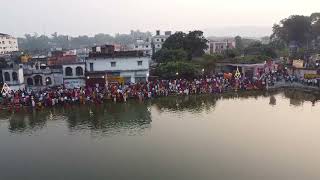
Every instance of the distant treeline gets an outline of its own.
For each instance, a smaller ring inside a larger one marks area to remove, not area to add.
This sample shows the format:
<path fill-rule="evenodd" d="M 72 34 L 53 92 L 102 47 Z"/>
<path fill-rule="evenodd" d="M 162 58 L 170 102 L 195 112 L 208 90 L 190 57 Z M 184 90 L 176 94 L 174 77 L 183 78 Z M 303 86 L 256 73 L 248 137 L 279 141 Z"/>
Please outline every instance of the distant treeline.
<path fill-rule="evenodd" d="M 57 31 L 49 36 L 45 35 L 38 35 L 37 33 L 31 34 L 25 34 L 25 36 L 21 38 L 18 38 L 19 48 L 24 51 L 29 52 L 35 53 L 46 52 L 53 48 L 74 49 L 95 46 L 93 45 L 112 44 L 117 44 L 126 45 L 134 43 L 138 39 L 146 39 L 152 36 L 150 32 L 140 32 L 139 30 L 135 31 L 131 30 L 130 34 L 117 34 L 114 36 L 107 34 L 100 33 L 90 37 L 86 35 L 75 37 L 70 37 L 72 36 L 58 34 Z"/>

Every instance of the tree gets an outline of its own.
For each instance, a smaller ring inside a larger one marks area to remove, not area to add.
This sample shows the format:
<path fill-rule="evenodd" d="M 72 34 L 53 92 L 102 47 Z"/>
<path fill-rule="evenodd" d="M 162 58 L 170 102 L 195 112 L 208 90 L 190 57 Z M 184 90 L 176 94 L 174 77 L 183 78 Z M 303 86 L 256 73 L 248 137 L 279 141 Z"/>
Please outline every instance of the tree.
<path fill-rule="evenodd" d="M 320 13 L 314 13 L 310 16 L 312 27 L 312 33 L 314 38 L 315 44 L 316 47 L 315 47 L 319 54 L 320 52 Z"/>
<path fill-rule="evenodd" d="M 312 32 L 311 21 L 310 17 L 306 16 L 294 15 L 280 21 L 280 24 L 275 24 L 273 27 L 273 34 L 271 35 L 271 39 L 279 39 L 287 43 L 288 44 L 291 42 L 295 42 L 301 47 L 308 44 L 309 39 L 310 40 Z"/>
<path fill-rule="evenodd" d="M 158 66 L 156 69 L 156 75 L 160 76 L 162 78 L 168 79 L 180 77 L 187 78 L 189 79 L 194 77 L 198 75 L 199 73 L 199 66 L 189 62 L 181 61 L 173 61 L 166 63 L 158 65 Z"/>
<path fill-rule="evenodd" d="M 207 42 L 208 42 L 203 35 L 203 32 L 201 31 L 192 31 L 187 34 L 184 44 L 184 49 L 188 54 L 188 59 L 190 59 L 190 60 L 194 57 L 200 57 L 205 53 L 204 50 L 208 48 Z"/>
<path fill-rule="evenodd" d="M 182 49 L 187 52 L 188 58 L 188 60 L 190 60 L 194 57 L 200 57 L 205 53 L 204 50 L 208 48 L 207 42 L 208 42 L 204 37 L 202 31 L 196 31 L 191 31 L 187 34 L 186 34 L 182 32 L 178 32 L 172 35 L 164 42 L 163 47 L 163 48 L 170 49 Z"/>
<path fill-rule="evenodd" d="M 146 40 L 151 38 L 151 33 L 149 32 L 131 31 L 130 34 L 117 34 L 116 36 L 112 36 L 107 34 L 100 33 L 95 35 L 91 37 L 84 35 L 76 37 L 72 37 L 68 35 L 63 35 L 56 32 L 49 36 L 43 35 L 39 36 L 37 33 L 31 34 L 27 34 L 22 38 L 18 38 L 19 48 L 27 52 L 32 52 L 36 53 L 41 52 L 48 52 L 51 48 L 74 49 L 86 47 L 90 47 L 96 45 L 111 44 L 115 43 L 125 45 L 127 45 L 135 43 L 136 39 L 142 39 Z"/>
<path fill-rule="evenodd" d="M 157 52 L 153 55 L 153 59 L 154 59 L 159 63 L 164 63 L 172 61 L 182 61 L 187 59 L 187 53 L 182 49 L 169 49 L 163 48 Z"/>
<path fill-rule="evenodd" d="M 184 49 L 184 45 L 186 36 L 186 34 L 182 32 L 178 32 L 168 37 L 167 39 L 163 44 L 163 48 L 168 49 Z"/>
<path fill-rule="evenodd" d="M 205 74 L 213 74 L 215 72 L 216 64 L 219 61 L 223 60 L 225 57 L 223 55 L 219 54 L 215 54 L 211 55 L 205 54 L 199 61 L 199 63 L 205 71 Z"/>
<path fill-rule="evenodd" d="M 236 36 L 235 39 L 236 49 L 240 52 L 242 52 L 244 48 L 243 42 L 241 37 L 240 36 Z"/>
<path fill-rule="evenodd" d="M 258 55 L 267 56 L 271 58 L 273 58 L 277 57 L 277 55 L 274 49 L 269 45 L 262 44 L 261 42 L 254 42 L 256 43 L 252 43 L 251 45 L 244 49 L 245 56 L 246 55 Z"/>

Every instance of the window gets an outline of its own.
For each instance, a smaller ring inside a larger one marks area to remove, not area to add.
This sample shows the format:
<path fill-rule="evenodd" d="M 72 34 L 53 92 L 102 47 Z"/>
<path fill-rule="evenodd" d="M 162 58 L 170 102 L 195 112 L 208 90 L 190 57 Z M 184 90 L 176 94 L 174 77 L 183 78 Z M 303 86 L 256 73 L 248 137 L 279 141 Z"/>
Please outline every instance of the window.
<path fill-rule="evenodd" d="M 78 76 L 82 76 L 83 74 L 83 68 L 79 66 L 76 68 L 76 75 Z"/>
<path fill-rule="evenodd" d="M 111 67 L 116 67 L 116 62 L 111 62 Z"/>
<path fill-rule="evenodd" d="M 47 77 L 46 80 L 46 84 L 47 86 L 52 84 L 52 81 L 50 77 Z"/>
<path fill-rule="evenodd" d="M 138 48 L 138 46 L 135 46 L 135 48 Z"/>
<path fill-rule="evenodd" d="M 137 61 L 138 66 L 142 66 L 142 61 Z"/>
<path fill-rule="evenodd" d="M 160 39 L 156 39 L 156 41 L 160 41 Z"/>
<path fill-rule="evenodd" d="M 33 84 L 33 79 L 32 78 L 28 78 L 27 80 L 27 84 L 30 86 L 34 85 Z"/>
<path fill-rule="evenodd" d="M 164 39 L 161 39 L 161 42 L 164 42 Z"/>
<path fill-rule="evenodd" d="M 93 71 L 93 63 L 90 63 L 90 71 Z"/>
<path fill-rule="evenodd" d="M 149 48 L 148 44 L 147 46 L 146 44 L 146 48 Z"/>
<path fill-rule="evenodd" d="M 10 75 L 7 71 L 6 73 L 5 71 L 4 76 L 5 81 L 10 81 Z"/>
<path fill-rule="evenodd" d="M 38 75 L 37 74 L 34 78 L 35 85 L 38 86 L 42 86 L 43 84 L 42 80 L 42 76 Z"/>
<path fill-rule="evenodd" d="M 12 72 L 12 77 L 13 81 L 18 81 L 18 77 L 17 72 Z"/>
<path fill-rule="evenodd" d="M 68 76 L 73 76 L 73 71 L 71 67 L 66 67 L 65 70 L 65 75 Z"/>

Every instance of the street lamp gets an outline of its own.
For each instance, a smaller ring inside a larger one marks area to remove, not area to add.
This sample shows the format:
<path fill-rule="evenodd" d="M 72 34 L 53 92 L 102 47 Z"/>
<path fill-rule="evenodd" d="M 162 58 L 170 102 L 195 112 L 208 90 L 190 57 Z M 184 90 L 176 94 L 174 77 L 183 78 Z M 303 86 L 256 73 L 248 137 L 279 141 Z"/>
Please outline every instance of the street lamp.
<path fill-rule="evenodd" d="M 179 74 L 177 71 L 176 73 L 177 77 Z"/>

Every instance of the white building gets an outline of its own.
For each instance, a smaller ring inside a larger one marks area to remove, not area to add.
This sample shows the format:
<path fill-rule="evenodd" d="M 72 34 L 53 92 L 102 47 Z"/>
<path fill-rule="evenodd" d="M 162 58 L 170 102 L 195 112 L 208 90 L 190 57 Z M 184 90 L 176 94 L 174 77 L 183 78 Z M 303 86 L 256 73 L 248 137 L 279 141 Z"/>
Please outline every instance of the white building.
<path fill-rule="evenodd" d="M 16 67 L 12 68 L 8 68 L 2 69 L 2 72 L 3 82 L 7 84 L 10 88 L 10 89 L 15 90 L 23 90 L 25 88 L 24 79 L 24 72 L 22 67 Z"/>
<path fill-rule="evenodd" d="M 171 31 L 166 31 L 165 34 L 161 35 L 161 34 L 160 30 L 157 30 L 156 33 L 156 35 L 152 37 L 152 42 L 154 47 L 152 48 L 154 48 L 154 52 L 155 52 L 159 51 L 162 47 L 163 44 L 170 35 L 171 37 Z"/>
<path fill-rule="evenodd" d="M 152 45 L 150 40 L 144 40 L 138 39 L 134 45 L 133 43 L 133 47 L 132 49 L 136 51 L 141 51 L 145 54 L 144 55 L 148 56 L 152 56 Z"/>
<path fill-rule="evenodd" d="M 101 72 L 105 74 L 109 77 L 120 77 L 124 78 L 125 82 L 129 82 L 134 83 L 142 81 L 146 81 L 149 75 L 149 65 L 150 57 L 146 56 L 145 57 L 141 51 L 125 51 L 104 53 L 98 52 L 93 51 L 89 56 L 89 57 L 86 61 L 86 69 L 89 74 L 96 73 L 101 73 Z"/>
<path fill-rule="evenodd" d="M 72 64 L 66 64 L 62 66 L 63 72 L 63 81 L 64 87 L 70 89 L 83 87 L 86 85 L 85 78 L 85 63 L 74 63 Z"/>
<path fill-rule="evenodd" d="M 62 71 L 61 69 L 53 69 L 45 65 L 41 65 L 36 63 L 35 66 L 29 66 L 25 67 L 24 72 L 24 78 L 28 89 L 36 90 L 43 89 L 50 87 L 59 86 L 63 84 L 63 80 Z"/>
<path fill-rule="evenodd" d="M 17 38 L 15 38 L 7 34 L 4 34 L 0 33 L 0 56 L 1 54 L 5 54 L 16 51 L 20 50 L 18 48 L 18 43 Z"/>
<path fill-rule="evenodd" d="M 209 40 L 208 44 L 206 45 L 208 45 L 208 49 L 205 51 L 207 55 L 208 54 L 223 53 L 225 51 L 229 49 L 234 49 L 236 45 L 234 38 L 233 40 L 229 39 L 224 39 L 226 40 Z"/>

